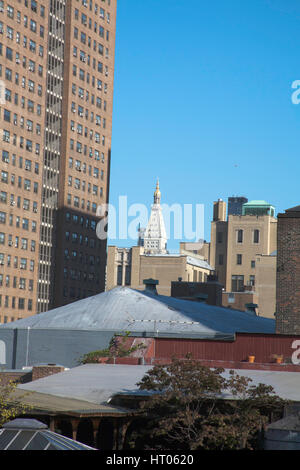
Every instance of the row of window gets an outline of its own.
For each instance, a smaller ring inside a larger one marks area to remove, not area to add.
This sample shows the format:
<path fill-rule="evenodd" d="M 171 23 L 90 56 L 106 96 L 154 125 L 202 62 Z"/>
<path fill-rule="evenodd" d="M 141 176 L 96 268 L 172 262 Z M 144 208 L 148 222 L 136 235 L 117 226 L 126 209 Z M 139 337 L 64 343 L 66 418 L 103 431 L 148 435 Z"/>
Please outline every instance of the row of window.
<path fill-rule="evenodd" d="M 34 270 L 34 264 L 35 266 L 34 260 L 29 260 L 26 258 L 20 258 L 20 259 L 16 256 L 15 255 L 13 261 L 11 255 L 6 255 L 7 267 L 9 267 L 13 266 L 14 268 L 18 268 L 26 271 L 28 266 L 29 270 L 33 272 Z M 3 266 L 5 265 L 5 255 L 4 253 L 0 253 L 0 265 Z M 10 287 L 10 277 L 8 274 L 5 278 L 5 283 L 6 287 Z M 0 284 L 2 287 L 3 283 L 4 276 L 2 273 L 0 276 Z M 16 277 L 14 277 L 13 283 L 13 287 L 16 287 Z"/>
<path fill-rule="evenodd" d="M 98 4 L 96 3 L 94 3 L 94 11 L 93 9 L 93 0 L 89 0 L 89 3 L 88 0 L 77 0 L 78 3 L 80 1 L 82 5 L 88 8 L 88 2 L 89 4 L 89 10 L 94 12 L 96 16 L 98 13 L 98 9 L 100 8 Z M 110 6 L 111 4 L 111 0 L 102 0 L 100 1 L 104 3 L 107 2 L 107 5 Z"/>
<path fill-rule="evenodd" d="M 86 291 L 84 288 L 83 290 L 80 288 L 76 289 L 75 287 L 71 287 L 69 288 L 66 286 L 64 286 L 63 289 L 63 296 L 66 298 L 71 298 L 75 299 L 75 298 L 79 299 L 88 297 L 96 294 L 100 292 Z"/>
<path fill-rule="evenodd" d="M 99 12 L 99 17 L 103 20 L 105 20 L 105 16 L 106 18 L 107 23 L 110 23 L 110 13 L 105 11 L 102 7 L 99 7 L 99 11 L 98 9 L 98 5 L 95 5 L 94 14 L 96 17 L 98 14 L 98 10 Z M 81 24 L 85 26 L 89 26 L 90 30 L 92 27 L 92 19 L 87 17 L 86 13 L 81 13 Z M 79 11 L 76 7 L 74 13 L 74 15 L 76 20 L 79 20 Z"/>
<path fill-rule="evenodd" d="M 252 239 L 253 243 L 259 244 L 260 242 L 260 230 L 256 229 L 252 231 Z M 239 243 L 243 243 L 244 237 L 244 230 L 240 229 L 238 230 L 236 230 L 236 242 Z M 217 235 L 217 242 L 219 243 L 223 243 L 224 239 L 224 235 L 223 232 L 218 232 Z"/>
<path fill-rule="evenodd" d="M 38 4 L 36 0 L 24 0 L 24 2 L 23 2 L 26 7 L 30 7 L 32 12 L 37 13 L 38 13 Z M 7 16 L 11 18 L 14 18 L 14 7 L 8 4 L 7 7 Z M 45 7 L 41 4 L 39 8 L 40 16 L 44 18 L 45 16 Z M 0 0 L 0 12 L 4 14 L 4 0 Z M 17 19 L 20 18 L 20 13 L 21 12 L 17 11 Z M 21 0 L 18 0 L 18 3 L 21 3 Z"/>
<path fill-rule="evenodd" d="M 74 180 L 74 186 L 76 189 L 80 189 L 80 188 L 84 191 L 86 187 L 86 183 L 85 180 L 80 180 L 79 178 L 75 178 L 71 176 L 68 176 L 68 186 L 72 186 L 73 184 L 73 178 Z M 104 180 L 104 171 L 102 170 L 97 169 L 99 168 L 94 167 L 93 173 L 93 177 L 97 179 L 99 179 L 99 176 L 102 181 Z M 88 183 L 88 192 L 91 192 L 91 183 Z M 89 174 L 92 176 L 92 173 Z"/>
<path fill-rule="evenodd" d="M 35 143 L 30 139 L 26 139 L 25 140 L 23 136 L 19 136 L 16 134 L 11 134 L 10 131 L 4 130 L 3 131 L 3 141 L 7 143 L 11 143 L 15 146 L 17 146 L 19 140 L 19 148 L 26 149 L 27 152 L 32 152 L 34 151 L 36 155 L 40 155 L 41 149 L 41 147 L 39 143 Z M 3 150 L 2 155 L 2 159 L 5 163 L 9 163 L 9 152 Z M 5 119 L 6 114 L 4 111 L 4 119 L 6 120 L 8 119 Z M 15 154 L 13 154 L 15 158 L 16 158 Z M 19 157 L 22 158 L 24 157 Z"/>
<path fill-rule="evenodd" d="M 238 265 L 242 265 L 243 263 L 243 255 L 241 254 L 237 254 L 236 257 L 236 264 Z M 221 265 L 219 266 L 224 265 L 224 256 L 223 254 L 219 254 L 218 259 L 218 264 Z M 251 260 L 251 262 L 250 264 L 253 269 L 255 268 L 255 260 Z"/>
<path fill-rule="evenodd" d="M 96 86 L 96 80 L 94 76 L 92 76 L 92 80 L 90 80 L 90 75 L 86 70 L 86 69 L 81 68 L 76 65 L 72 65 L 72 74 L 75 78 L 77 75 L 80 80 L 85 81 L 89 84 L 91 82 L 94 87 Z M 108 93 L 108 84 L 106 83 L 105 82 L 103 86 L 102 80 L 98 79 L 97 80 L 97 90 L 101 91 L 102 89 L 106 95 L 107 91 Z M 98 72 L 102 70 L 101 66 L 102 62 L 98 62 Z M 99 71 L 99 67 L 100 65 L 100 69 Z"/>
<path fill-rule="evenodd" d="M 19 156 L 18 161 L 18 167 L 21 169 L 25 168 L 24 169 L 29 172 L 34 171 L 35 174 L 39 174 L 39 163 L 37 162 L 33 162 L 29 159 L 26 159 L 21 156 Z M 17 157 L 15 153 L 10 155 L 10 153 L 4 150 L 2 152 L 2 161 L 5 163 L 10 163 L 10 161 L 13 166 L 16 166 L 17 161 Z"/>
<path fill-rule="evenodd" d="M 78 53 L 78 48 L 77 46 L 73 46 L 73 57 L 79 57 L 80 61 L 85 63 L 88 66 L 92 66 L 95 71 L 97 67 L 97 69 L 99 73 L 103 73 L 104 70 L 105 72 L 105 76 L 108 76 L 108 72 L 109 72 L 108 66 L 103 67 L 103 63 L 99 61 L 98 62 L 94 56 L 92 59 L 90 55 L 85 53 L 85 51 L 79 50 L 79 52 Z M 103 48 L 102 44 L 98 43 L 98 53 L 103 56 Z M 109 58 L 109 50 L 110 49 L 106 48 L 106 58 Z"/>
<path fill-rule="evenodd" d="M 81 180 L 77 178 L 74 178 L 74 185 L 72 183 L 73 179 L 71 175 L 68 178 L 68 186 L 70 187 L 74 186 L 75 190 L 76 189 L 84 191 L 86 190 L 86 182 Z M 98 196 L 103 197 L 103 189 L 101 186 L 100 188 L 96 185 L 91 185 L 93 184 L 89 183 L 87 185 L 87 191 L 88 193 L 92 193 L 94 196 Z"/>
<path fill-rule="evenodd" d="M 15 106 L 19 106 L 20 105 L 24 110 L 26 102 L 25 101 L 26 99 L 23 95 L 19 100 L 19 95 L 20 94 L 16 93 L 13 94 L 11 90 L 7 88 L 4 91 L 5 100 L 8 102 L 13 102 Z M 28 90 L 33 93 L 35 92 L 35 82 L 31 80 L 28 80 Z M 42 97 L 42 86 L 38 84 L 37 89 L 37 94 Z M 22 85 L 24 89 L 26 86 L 26 77 L 22 77 Z"/>
<path fill-rule="evenodd" d="M 0 245 L 4 245 L 6 242 L 6 238 L 8 241 L 8 246 L 19 248 L 19 247 L 24 250 L 28 250 L 29 248 L 29 241 L 30 243 L 30 250 L 35 253 L 36 247 L 36 241 L 34 240 L 27 240 L 29 239 L 23 237 L 15 236 L 13 241 L 13 236 L 12 234 L 8 234 L 8 235 L 2 232 L 0 232 Z M 16 259 L 18 258 L 17 256 Z"/>
<path fill-rule="evenodd" d="M 74 139 L 70 139 L 70 150 L 74 151 L 75 149 L 77 153 L 78 153 L 82 154 L 86 156 L 89 155 L 90 159 L 91 158 L 95 157 L 95 160 L 100 161 L 100 156 L 101 152 L 97 149 L 92 148 L 91 146 L 88 150 L 88 146 L 86 144 L 82 144 L 80 141 L 76 141 L 76 146 Z M 105 136 L 102 136 L 101 141 L 102 146 L 105 146 Z"/>
<path fill-rule="evenodd" d="M 68 279 L 76 281 L 91 282 L 99 282 L 100 278 L 98 274 L 94 273 L 88 273 L 84 271 L 80 271 L 75 269 L 71 269 L 69 270 L 66 268 L 64 268 L 64 279 Z"/>
<path fill-rule="evenodd" d="M 77 208 L 81 208 L 83 211 L 86 208 L 87 211 L 91 211 L 96 214 L 97 210 L 97 204 L 93 202 L 92 204 L 90 201 L 85 201 L 85 199 L 81 199 L 77 196 L 73 196 L 73 198 L 71 194 L 68 194 L 67 197 L 67 203 L 68 205 L 72 205 Z M 73 203 L 72 200 L 72 198 L 73 199 Z"/>
<path fill-rule="evenodd" d="M 94 176 L 95 178 L 99 177 L 96 175 L 99 175 L 98 168 L 94 167 L 94 169 L 93 173 L 92 174 L 92 169 L 93 167 L 90 165 L 87 166 L 85 162 L 81 162 L 81 160 L 75 160 L 71 157 L 69 157 L 68 164 L 69 168 L 72 169 L 74 168 L 79 172 L 86 174 L 88 169 L 88 171 L 89 176 L 95 175 Z M 100 155 L 99 153 L 95 154 L 95 158 L 96 160 L 100 160 Z M 104 163 L 104 153 L 101 153 L 101 162 Z M 101 179 L 103 179 L 102 176 L 102 169 L 101 172 Z M 96 157 L 97 154 L 97 159 Z"/>
<path fill-rule="evenodd" d="M 11 297 L 11 300 L 9 296 L 4 296 L 4 300 L 2 303 L 2 295 L 0 295 L 0 306 L 6 308 L 18 308 L 19 310 L 23 310 L 26 308 L 26 304 L 25 303 L 26 299 L 22 298 Z M 32 299 L 27 299 L 27 308 L 28 311 L 32 311 L 33 302 Z M 8 322 L 6 321 L 5 320 L 5 316 L 4 318 L 4 323 Z M 12 318 L 11 321 L 15 321 Z"/>
<path fill-rule="evenodd" d="M 25 278 L 20 277 L 20 279 L 14 276 L 11 281 L 10 275 L 6 275 L 4 278 L 2 274 L 0 276 L 0 285 L 2 286 L 9 287 L 18 288 L 22 290 L 26 290 L 28 286 L 28 290 L 31 291 L 33 290 L 33 281 L 32 279 L 28 280 Z"/>
<path fill-rule="evenodd" d="M 32 188 L 34 193 L 38 193 L 38 184 L 37 182 L 33 182 L 29 179 L 27 178 L 23 178 L 20 176 L 17 177 L 17 187 L 22 188 L 27 191 L 31 191 Z M 0 179 L 1 183 L 5 183 L 8 184 L 9 182 L 9 173 L 6 171 L 2 170 Z M 11 174 L 10 181 L 10 185 L 15 185 L 16 181 L 16 177 L 15 174 Z M 22 183 L 23 180 L 23 185 Z"/>
<path fill-rule="evenodd" d="M 14 40 L 15 35 L 17 44 L 21 44 L 21 35 L 19 31 L 16 31 L 11 27 L 7 25 L 6 28 L 6 37 L 11 40 Z M 23 23 L 24 27 L 25 28 L 29 27 L 30 31 L 36 33 L 38 32 L 38 26 L 36 22 L 32 19 L 29 21 L 27 16 L 25 14 Z M 45 31 L 44 26 L 40 25 L 39 32 L 39 36 L 44 39 Z M 0 23 L 0 34 L 3 35 L 5 34 L 5 29 L 4 24 L 1 20 Z M 21 16 L 20 12 L 17 12 L 17 23 L 21 23 Z M 24 47 L 27 47 L 27 38 L 24 34 L 23 39 L 24 37 L 23 42 Z M 29 41 L 33 43 L 36 41 Z M 18 17 L 19 13 L 20 17 Z"/>
<path fill-rule="evenodd" d="M 87 35 L 84 31 L 80 31 L 80 38 L 79 37 L 79 29 L 76 27 L 74 27 L 74 35 L 73 33 L 74 39 L 80 39 L 81 43 L 85 45 L 88 45 L 88 47 L 92 47 L 92 41 L 91 37 Z M 99 37 L 106 40 L 107 41 L 109 41 L 109 38 L 110 34 L 108 30 L 105 31 L 104 27 L 100 25 L 98 25 L 95 21 L 94 26 L 94 32 L 99 34 Z"/>
<path fill-rule="evenodd" d="M 91 256 L 89 259 L 88 256 L 90 255 L 86 255 L 81 252 L 76 251 L 78 250 L 73 250 L 65 249 L 64 252 L 64 260 L 67 261 L 74 261 L 79 263 L 82 264 L 99 265 L 100 263 L 100 259 L 97 255 L 97 257 Z"/>
<path fill-rule="evenodd" d="M 100 96 L 96 96 L 96 101 L 95 99 L 95 95 L 91 93 L 91 100 L 90 97 L 90 92 L 81 87 L 78 87 L 78 97 L 87 102 L 91 102 L 92 105 L 96 105 L 97 108 L 102 109 L 102 99 Z M 77 88 L 76 84 L 72 83 L 72 94 L 76 96 L 77 92 Z M 102 81 L 98 79 L 97 80 L 97 89 L 102 90 Z M 107 109 L 107 104 L 106 100 L 103 100 L 103 108 L 105 112 Z M 72 109 L 75 108 L 75 113 L 76 111 L 76 107 L 75 102 L 73 106 L 72 104 Z M 99 125 L 101 125 L 101 121 L 100 123 Z M 96 123 L 97 125 L 97 120 Z M 101 120 L 101 116 L 100 119 Z"/>
<path fill-rule="evenodd" d="M 31 232 L 36 232 L 37 228 L 37 222 L 35 221 L 30 221 L 30 220 L 26 218 L 22 218 L 19 216 L 15 216 L 15 226 L 17 228 L 22 228 L 22 229 L 27 231 L 31 228 Z M 0 212 L 0 224 L 6 224 L 7 219 L 7 215 L 8 215 L 9 219 L 9 225 L 13 227 L 13 218 L 14 216 L 12 214 L 6 214 L 5 212 L 1 211 Z M 28 205 L 24 203 L 23 206 L 23 210 L 29 210 L 29 202 L 30 201 L 26 200 L 24 201 L 28 201 Z"/>
<path fill-rule="evenodd" d="M 83 126 L 82 124 L 77 123 L 77 127 L 75 130 L 75 122 L 71 120 L 70 125 L 72 133 L 77 131 L 77 134 L 81 135 L 87 138 L 89 137 L 91 141 L 92 140 L 94 139 L 96 143 L 100 143 L 101 142 L 101 137 L 100 133 L 95 131 L 91 128 L 88 132 L 88 128 Z M 98 116 L 99 121 L 99 125 L 101 125 L 101 118 L 102 117 Z M 105 120 L 106 119 L 103 119 L 103 123 L 104 127 L 106 125 Z M 105 142 L 105 138 L 104 141 L 102 140 L 104 142 Z"/>
<path fill-rule="evenodd" d="M 2 324 L 4 323 L 13 322 L 17 319 L 16 318 L 12 316 L 13 317 L 9 317 L 5 315 L 1 315 L 1 311 L 0 313 L 0 325 L 2 322 Z M 18 320 L 22 318 L 23 317 L 19 317 L 17 318 Z"/>
<path fill-rule="evenodd" d="M 66 212 L 65 218 L 66 222 L 70 222 L 75 224 L 79 224 L 87 229 L 90 229 L 94 231 L 96 230 L 97 221 L 96 220 L 87 218 L 88 217 L 79 216 L 75 213 Z"/>
<path fill-rule="evenodd" d="M 93 238 L 90 238 L 81 234 L 75 233 L 77 232 L 72 232 L 66 231 L 65 234 L 65 240 L 68 241 L 72 242 L 74 244 L 78 244 L 88 246 L 91 248 L 96 248 L 97 244 L 97 240 Z M 95 258 L 94 256 L 90 256 L 93 262 L 89 263 L 95 265 Z M 80 253 L 81 257 L 84 256 L 82 255 L 84 254 Z M 80 259 L 81 263 L 84 259 Z"/>

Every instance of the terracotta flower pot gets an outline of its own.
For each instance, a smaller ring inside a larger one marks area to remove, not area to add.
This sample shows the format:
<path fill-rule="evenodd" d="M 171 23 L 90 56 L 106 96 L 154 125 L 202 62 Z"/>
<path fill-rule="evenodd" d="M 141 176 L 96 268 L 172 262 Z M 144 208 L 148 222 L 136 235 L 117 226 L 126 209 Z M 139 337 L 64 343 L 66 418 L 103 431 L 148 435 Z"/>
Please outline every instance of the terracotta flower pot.
<path fill-rule="evenodd" d="M 248 358 L 248 362 L 250 363 L 254 363 L 255 359 L 255 356 L 253 355 L 249 355 Z"/>
<path fill-rule="evenodd" d="M 283 362 L 283 358 L 281 357 L 277 357 L 276 359 L 276 363 L 278 363 L 278 364 Z"/>

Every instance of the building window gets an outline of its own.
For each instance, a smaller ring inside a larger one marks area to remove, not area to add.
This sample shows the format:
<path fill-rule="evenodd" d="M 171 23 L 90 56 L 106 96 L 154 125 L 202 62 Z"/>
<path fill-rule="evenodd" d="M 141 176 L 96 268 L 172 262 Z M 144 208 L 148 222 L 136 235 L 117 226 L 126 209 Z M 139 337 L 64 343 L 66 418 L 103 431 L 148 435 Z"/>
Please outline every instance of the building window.
<path fill-rule="evenodd" d="M 117 285 L 122 285 L 122 266 L 118 266 L 117 269 Z"/>
<path fill-rule="evenodd" d="M 243 243 L 243 229 L 242 231 L 241 229 L 237 231 L 237 242 L 239 243 Z"/>
<path fill-rule="evenodd" d="M 238 265 L 242 265 L 242 254 L 237 254 L 236 264 Z"/>
<path fill-rule="evenodd" d="M 231 291 L 234 292 L 240 292 L 244 291 L 244 276 L 242 275 L 232 275 L 232 282 Z"/>
<path fill-rule="evenodd" d="M 255 268 L 255 260 L 252 260 L 251 263 L 251 268 Z"/>
<path fill-rule="evenodd" d="M 218 232 L 217 235 L 217 241 L 218 243 L 222 243 L 223 241 L 223 232 Z"/>
<path fill-rule="evenodd" d="M 251 286 L 255 286 L 255 277 L 254 275 L 250 275 L 249 280 L 249 285 Z"/>
<path fill-rule="evenodd" d="M 260 233 L 258 229 L 256 229 L 255 231 L 254 229 L 253 236 L 253 242 L 258 244 L 259 243 Z"/>

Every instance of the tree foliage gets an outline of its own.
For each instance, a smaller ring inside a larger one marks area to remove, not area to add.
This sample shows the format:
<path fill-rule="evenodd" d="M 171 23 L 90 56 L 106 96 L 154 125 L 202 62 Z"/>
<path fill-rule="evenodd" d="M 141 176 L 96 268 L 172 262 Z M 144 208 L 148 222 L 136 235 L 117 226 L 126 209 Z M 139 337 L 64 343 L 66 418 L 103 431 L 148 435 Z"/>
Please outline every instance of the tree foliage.
<path fill-rule="evenodd" d="M 158 365 L 149 370 L 138 384 L 141 390 L 153 391 L 148 400 L 143 403 L 143 410 L 147 419 L 137 432 L 133 433 L 130 447 L 150 449 L 205 450 L 254 449 L 257 445 L 257 438 L 259 433 L 272 417 L 280 418 L 285 401 L 276 396 L 272 387 L 261 384 L 255 386 L 251 384 L 251 379 L 237 375 L 234 371 L 230 371 L 229 376 L 225 378 L 224 369 L 218 368 L 212 369 L 201 365 L 198 361 L 188 358 L 184 360 L 174 359 L 170 365 Z"/>
<path fill-rule="evenodd" d="M 14 399 L 14 392 L 17 386 L 16 382 L 10 381 L 8 383 L 2 384 L 0 380 L 0 427 L 5 423 L 29 411 L 30 406 L 25 404 L 21 401 L 22 397 L 17 398 L 19 399 Z"/>
<path fill-rule="evenodd" d="M 99 358 L 104 357 L 112 358 L 121 357 L 125 357 L 129 356 L 134 352 L 140 349 L 145 348 L 145 344 L 140 343 L 129 348 L 126 344 L 131 332 L 127 331 L 122 335 L 121 333 L 120 335 L 114 334 L 110 341 L 108 348 L 103 349 L 90 352 L 82 356 L 79 362 L 83 364 L 90 363 L 97 363 Z"/>

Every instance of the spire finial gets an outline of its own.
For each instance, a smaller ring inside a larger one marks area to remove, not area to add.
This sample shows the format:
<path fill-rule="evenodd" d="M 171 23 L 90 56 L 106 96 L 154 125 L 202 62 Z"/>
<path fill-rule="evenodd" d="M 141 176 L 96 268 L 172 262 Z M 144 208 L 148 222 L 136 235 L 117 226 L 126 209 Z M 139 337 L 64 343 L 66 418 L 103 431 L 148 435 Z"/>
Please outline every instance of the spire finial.
<path fill-rule="evenodd" d="M 159 180 L 157 177 L 156 188 L 154 195 L 154 204 L 160 204 L 161 194 L 159 187 Z"/>

